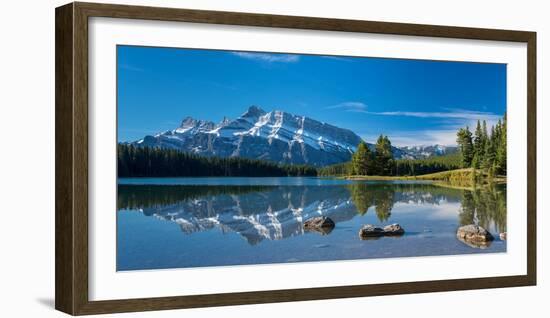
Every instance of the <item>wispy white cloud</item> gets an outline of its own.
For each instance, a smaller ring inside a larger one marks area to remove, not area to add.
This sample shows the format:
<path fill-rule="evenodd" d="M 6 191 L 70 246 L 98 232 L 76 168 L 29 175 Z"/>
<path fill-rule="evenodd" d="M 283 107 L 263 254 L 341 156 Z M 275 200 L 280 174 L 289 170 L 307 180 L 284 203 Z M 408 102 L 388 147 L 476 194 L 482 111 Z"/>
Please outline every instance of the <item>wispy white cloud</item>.
<path fill-rule="evenodd" d="M 503 116 L 489 112 L 475 111 L 456 108 L 441 108 L 446 111 L 428 112 L 404 111 L 381 111 L 383 112 L 368 111 L 366 103 L 355 101 L 349 101 L 326 107 L 324 109 L 342 109 L 349 112 L 357 112 L 374 115 L 387 116 L 400 116 L 405 117 L 428 118 L 437 118 L 453 120 L 477 120 L 496 121 Z"/>
<path fill-rule="evenodd" d="M 474 111 L 458 109 L 454 109 L 444 112 L 424 112 L 402 111 L 396 111 L 374 112 L 365 112 L 369 114 L 388 116 L 404 116 L 408 117 L 429 118 L 447 118 L 458 119 L 475 120 L 479 119 L 492 120 L 497 120 L 503 116 L 487 112 Z"/>
<path fill-rule="evenodd" d="M 436 144 L 445 145 L 456 145 L 456 134 L 459 128 L 468 126 L 473 130 L 476 126 L 478 121 L 485 121 L 489 131 L 491 126 L 495 125 L 502 115 L 487 112 L 458 109 L 442 108 L 445 111 L 431 112 L 397 111 L 375 112 L 363 111 L 363 113 L 385 116 L 402 116 L 437 120 L 434 129 L 403 131 L 393 131 L 388 133 L 388 136 L 394 145 L 401 146 L 432 145 Z"/>
<path fill-rule="evenodd" d="M 430 124 L 433 129 L 421 129 L 428 126 L 419 124 L 418 129 L 414 129 L 403 131 L 395 131 L 386 132 L 393 145 L 401 146 L 432 145 L 436 144 L 449 146 L 456 145 L 456 134 L 459 128 L 468 126 L 473 130 L 477 124 L 477 121 L 486 121 L 487 127 L 489 131 L 503 115 L 496 114 L 489 112 L 468 110 L 457 108 L 441 108 L 442 111 L 430 112 L 402 111 L 387 111 L 379 112 L 369 111 L 365 103 L 357 101 L 349 101 L 326 107 L 324 109 L 337 109 L 342 111 L 382 116 L 398 116 L 430 119 Z M 362 138 L 369 142 L 375 142 L 379 135 L 373 135 L 363 134 Z"/>
<path fill-rule="evenodd" d="M 477 124 L 477 120 L 485 120 L 486 122 L 489 133 L 492 126 L 496 125 L 499 118 L 487 118 L 465 119 L 458 119 L 453 123 L 439 126 L 434 129 L 424 129 L 405 131 L 390 131 L 386 133 L 394 146 L 421 146 L 434 145 L 436 144 L 450 146 L 456 145 L 457 131 L 461 128 L 468 126 L 473 131 Z M 363 135 L 362 137 L 367 141 L 371 142 L 375 142 L 379 135 Z"/>
<path fill-rule="evenodd" d="M 276 54 L 262 53 L 240 52 L 230 52 L 234 55 L 247 59 L 271 63 L 275 62 L 288 63 L 293 63 L 298 62 L 300 58 L 299 55 L 289 54 Z"/>
<path fill-rule="evenodd" d="M 348 112 L 366 112 L 367 108 L 367 105 L 361 102 L 353 101 L 349 101 L 347 102 L 343 102 L 338 104 L 325 107 L 325 109 L 341 109 Z"/>

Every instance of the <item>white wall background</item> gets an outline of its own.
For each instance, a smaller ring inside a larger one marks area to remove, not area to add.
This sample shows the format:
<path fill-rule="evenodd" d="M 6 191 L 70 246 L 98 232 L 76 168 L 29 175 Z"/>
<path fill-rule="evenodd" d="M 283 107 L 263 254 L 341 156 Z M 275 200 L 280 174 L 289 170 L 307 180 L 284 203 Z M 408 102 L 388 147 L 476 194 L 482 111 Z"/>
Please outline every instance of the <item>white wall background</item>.
<path fill-rule="evenodd" d="M 0 159 L 0 317 L 60 317 L 64 315 L 53 310 L 54 296 L 54 9 L 65 1 L 42 0 L 38 1 L 14 1 L 3 3 L 0 20 L 1 47 L 0 52 L 0 139 L 2 143 Z M 550 24 L 545 1 L 473 1 L 469 0 L 453 1 L 365 1 L 249 0 L 216 1 L 212 0 L 167 0 L 113 1 L 103 0 L 107 2 L 189 8 L 388 21 L 526 30 L 538 31 L 538 172 L 538 258 L 539 278 L 537 287 L 516 288 L 347 299 L 170 311 L 132 314 L 140 317 L 217 317 L 221 316 L 258 317 L 291 317 L 300 314 L 324 317 L 367 315 L 406 315 L 428 317 L 461 317 L 465 315 L 506 317 L 514 315 L 521 316 L 549 309 L 550 279 L 548 268 L 550 236 L 543 226 L 549 222 L 550 198 L 547 193 L 549 170 L 541 164 L 549 159 L 550 146 L 544 139 L 550 137 L 550 126 L 542 124 L 549 120 L 550 111 L 544 107 L 550 96 L 544 88 L 550 86 L 550 64 L 546 61 L 550 53 Z M 121 317 L 130 314 L 110 315 Z"/>

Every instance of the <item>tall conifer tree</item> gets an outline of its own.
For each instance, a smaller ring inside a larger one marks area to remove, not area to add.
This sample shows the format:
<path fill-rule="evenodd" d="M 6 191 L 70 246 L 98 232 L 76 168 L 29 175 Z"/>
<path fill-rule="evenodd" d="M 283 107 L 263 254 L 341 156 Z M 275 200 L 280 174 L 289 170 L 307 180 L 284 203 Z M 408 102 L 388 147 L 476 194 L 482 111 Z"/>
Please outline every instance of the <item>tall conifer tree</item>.
<path fill-rule="evenodd" d="M 462 157 L 462 164 L 463 168 L 467 168 L 471 167 L 474 154 L 474 149 L 472 139 L 472 134 L 467 126 L 466 128 L 460 128 L 457 134 L 457 143 L 459 146 Z"/>

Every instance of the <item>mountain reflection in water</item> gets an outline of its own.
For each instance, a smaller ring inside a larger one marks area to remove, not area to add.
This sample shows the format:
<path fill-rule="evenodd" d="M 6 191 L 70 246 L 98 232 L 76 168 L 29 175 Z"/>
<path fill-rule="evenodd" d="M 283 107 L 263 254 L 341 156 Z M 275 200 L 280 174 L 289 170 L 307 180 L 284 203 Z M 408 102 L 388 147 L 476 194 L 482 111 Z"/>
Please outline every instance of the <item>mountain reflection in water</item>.
<path fill-rule="evenodd" d="M 453 203 L 460 206 L 456 212 L 457 224 L 463 225 L 475 223 L 493 231 L 506 232 L 506 190 L 504 184 L 471 191 L 438 186 L 426 183 L 419 184 L 411 183 L 352 183 L 345 185 L 306 185 L 302 186 L 284 185 L 271 186 L 225 185 L 208 186 L 204 185 L 130 185 L 119 184 L 118 189 L 118 210 L 124 212 L 139 211 L 146 215 L 177 223 L 183 233 L 190 234 L 218 228 L 224 233 L 234 232 L 245 238 L 249 245 L 256 245 L 265 240 L 280 240 L 305 234 L 302 226 L 304 221 L 312 217 L 322 215 L 330 217 L 336 224 L 351 220 L 355 217 L 373 214 L 381 224 L 400 220 L 393 220 L 392 211 L 397 204 L 408 206 L 440 205 Z"/>

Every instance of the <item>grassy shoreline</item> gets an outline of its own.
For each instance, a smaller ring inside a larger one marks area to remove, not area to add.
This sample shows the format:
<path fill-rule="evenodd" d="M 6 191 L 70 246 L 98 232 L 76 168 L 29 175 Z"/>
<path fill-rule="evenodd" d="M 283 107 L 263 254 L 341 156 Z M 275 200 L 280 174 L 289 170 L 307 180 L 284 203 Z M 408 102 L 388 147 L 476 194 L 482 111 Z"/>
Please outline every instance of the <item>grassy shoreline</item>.
<path fill-rule="evenodd" d="M 338 178 L 349 180 L 359 180 L 382 181 L 408 181 L 413 180 L 428 181 L 432 181 L 436 184 L 444 186 L 449 186 L 459 188 L 470 189 L 476 186 L 482 186 L 491 183 L 506 183 L 506 176 L 496 176 L 490 177 L 487 173 L 480 170 L 475 170 L 471 168 L 466 168 L 464 169 L 460 169 L 444 171 L 440 172 L 414 176 L 373 176 L 355 175 L 341 176 Z"/>

